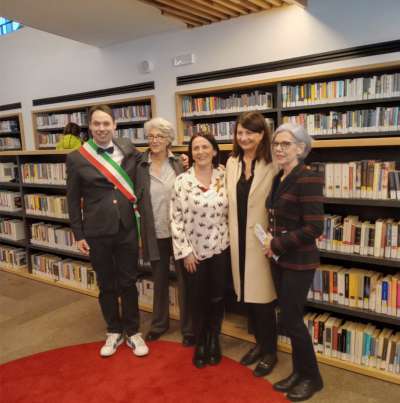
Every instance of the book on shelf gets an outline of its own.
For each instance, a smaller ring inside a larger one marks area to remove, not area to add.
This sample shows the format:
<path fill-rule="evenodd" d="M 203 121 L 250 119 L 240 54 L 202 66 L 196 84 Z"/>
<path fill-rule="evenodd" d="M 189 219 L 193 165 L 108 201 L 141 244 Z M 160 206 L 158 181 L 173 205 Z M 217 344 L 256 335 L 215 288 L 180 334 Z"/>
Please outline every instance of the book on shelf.
<path fill-rule="evenodd" d="M 0 134 L 3 133 L 18 133 L 19 131 L 19 127 L 18 120 L 16 119 L 11 119 L 9 120 L 0 120 Z"/>
<path fill-rule="evenodd" d="M 315 351 L 323 356 L 334 358 L 367 367 L 394 374 L 400 374 L 400 332 L 396 332 L 390 328 L 385 328 L 381 329 L 370 323 L 367 324 L 354 321 L 347 321 L 339 317 L 333 316 L 327 313 L 318 314 L 314 312 L 307 312 L 304 317 L 304 322 L 312 338 Z M 286 344 L 290 344 L 290 339 L 284 334 L 278 337 L 279 342 Z"/>
<path fill-rule="evenodd" d="M 390 218 L 386 219 L 378 219 L 373 223 L 366 221 L 360 221 L 358 216 L 350 216 L 344 217 L 329 214 L 324 216 L 324 223 L 323 236 L 317 240 L 317 244 L 320 250 L 337 251 L 342 253 L 355 254 L 365 256 L 372 256 L 378 258 L 383 258 L 400 259 L 400 221 L 396 221 Z"/>
<path fill-rule="evenodd" d="M 45 129 L 63 129 L 68 123 L 72 122 L 77 124 L 81 126 L 88 126 L 88 119 L 86 111 L 77 111 L 79 112 L 63 113 L 42 113 L 36 115 L 36 122 L 38 130 Z"/>
<path fill-rule="evenodd" d="M 361 309 L 377 313 L 396 317 L 400 317 L 400 272 L 393 275 L 386 275 L 380 272 L 355 268 L 344 268 L 340 266 L 321 264 L 315 273 L 313 282 L 308 293 L 308 300 L 318 302 L 322 302 L 345 307 Z"/>
<path fill-rule="evenodd" d="M 69 219 L 68 213 L 67 200 L 66 196 L 55 196 L 43 194 L 24 194 L 25 210 L 27 214 L 65 219 Z"/>
<path fill-rule="evenodd" d="M 22 207 L 21 193 L 20 192 L 16 192 L 4 190 L 3 190 L 1 191 L 0 192 L 0 210 L 11 212 L 14 212 L 21 211 Z"/>
<path fill-rule="evenodd" d="M 6 245 L 0 244 L 0 267 L 11 269 L 22 269 L 26 267 L 27 261 L 27 254 L 25 248 L 18 248 Z"/>
<path fill-rule="evenodd" d="M 25 235 L 24 224 L 22 220 L 0 217 L 0 242 L 2 238 L 17 241 L 25 239 Z"/>
<path fill-rule="evenodd" d="M 357 133 L 388 132 L 400 130 L 400 109 L 397 105 L 396 107 L 377 107 L 373 109 L 367 109 L 344 111 L 332 111 L 313 113 L 301 113 L 297 115 L 283 116 L 283 123 L 287 123 L 298 124 L 304 126 L 310 136 L 320 135 L 329 135 L 340 134 L 344 135 Z"/>
<path fill-rule="evenodd" d="M 23 183 L 32 184 L 43 184 L 62 185 L 66 185 L 66 163 L 23 163 L 21 169 L 22 179 Z"/>
<path fill-rule="evenodd" d="M 14 150 L 18 150 L 21 149 L 21 142 L 19 138 L 11 137 L 0 137 L 0 151 Z"/>
<path fill-rule="evenodd" d="M 31 255 L 32 270 L 32 274 L 50 280 L 54 280 L 69 286 L 87 290 L 95 290 L 97 289 L 95 273 L 90 264 L 90 263 L 72 259 L 66 259 L 50 254 L 39 253 Z"/>
<path fill-rule="evenodd" d="M 327 162 L 314 162 L 310 164 L 312 169 L 321 173 L 325 177 L 324 192 L 324 197 L 362 199 L 385 200 L 400 200 L 400 170 L 396 170 L 396 161 L 391 161 L 363 160 L 343 163 Z"/>
<path fill-rule="evenodd" d="M 13 162 L 0 162 L 0 182 L 8 182 L 16 180 L 18 177 L 18 169 L 17 165 Z"/>
<path fill-rule="evenodd" d="M 117 138 L 127 138 L 133 143 L 140 144 L 147 143 L 147 138 L 145 137 L 144 128 L 140 127 L 136 127 L 122 128 L 121 127 L 116 129 L 115 133 Z"/>
<path fill-rule="evenodd" d="M 247 93 L 236 93 L 224 95 L 206 96 L 182 96 L 182 112 L 184 117 L 222 113 L 236 113 L 248 111 L 265 110 L 273 108 L 273 97 L 271 92 L 260 90 L 254 90 Z"/>
<path fill-rule="evenodd" d="M 33 245 L 46 246 L 44 247 L 56 248 L 62 250 L 80 253 L 75 238 L 71 229 L 60 225 L 51 224 L 49 223 L 40 222 L 31 224 L 31 237 L 30 241 Z"/>
<path fill-rule="evenodd" d="M 291 107 L 334 103 L 341 102 L 349 102 L 373 99 L 388 98 L 400 96 L 400 73 L 385 73 L 372 75 L 365 77 L 359 77 L 339 79 L 331 79 L 324 81 L 319 81 L 295 84 L 282 85 L 282 107 Z"/>
<path fill-rule="evenodd" d="M 41 149 L 52 148 L 56 148 L 57 143 L 58 143 L 63 135 L 63 134 L 59 132 L 60 133 L 39 133 L 38 137 L 38 148 Z"/>
<path fill-rule="evenodd" d="M 118 107 L 112 107 L 113 115 L 117 124 L 127 122 L 143 122 L 151 118 L 151 104 L 136 104 L 134 105 L 130 105 Z"/>

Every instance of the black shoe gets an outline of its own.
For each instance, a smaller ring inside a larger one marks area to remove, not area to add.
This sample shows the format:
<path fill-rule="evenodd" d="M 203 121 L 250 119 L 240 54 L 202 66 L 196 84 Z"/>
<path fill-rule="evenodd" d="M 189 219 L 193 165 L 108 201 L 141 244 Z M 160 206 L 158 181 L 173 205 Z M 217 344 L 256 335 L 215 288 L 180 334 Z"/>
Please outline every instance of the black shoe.
<path fill-rule="evenodd" d="M 321 379 L 317 381 L 308 379 L 301 380 L 294 386 L 290 389 L 286 397 L 292 401 L 302 401 L 307 400 L 312 397 L 315 393 L 319 391 L 323 388 L 323 383 Z"/>
<path fill-rule="evenodd" d="M 217 333 L 211 333 L 209 338 L 208 355 L 208 363 L 211 365 L 218 365 L 220 362 L 222 358 L 221 349 L 219 341 L 219 334 Z"/>
<path fill-rule="evenodd" d="M 290 376 L 274 384 L 273 387 L 276 390 L 280 392 L 287 392 L 297 384 L 300 380 L 300 375 L 297 373 L 293 372 Z"/>
<path fill-rule="evenodd" d="M 184 335 L 182 341 L 182 345 L 185 347 L 190 347 L 195 345 L 195 337 L 192 335 Z"/>
<path fill-rule="evenodd" d="M 145 339 L 147 341 L 153 341 L 157 340 L 161 337 L 164 332 L 160 333 L 152 331 L 149 331 L 146 336 Z"/>
<path fill-rule="evenodd" d="M 256 377 L 263 377 L 271 373 L 275 366 L 277 362 L 277 358 L 276 354 L 265 354 L 254 370 L 253 373 Z"/>
<path fill-rule="evenodd" d="M 256 345 L 256 346 L 252 348 L 244 355 L 240 361 L 241 364 L 244 365 L 250 365 L 254 363 L 259 359 L 261 358 L 262 354 L 261 347 L 258 345 Z"/>
<path fill-rule="evenodd" d="M 207 364 L 208 362 L 208 358 L 205 344 L 203 345 L 204 344 L 196 346 L 194 354 L 192 361 L 195 366 L 200 369 L 200 368 L 204 368 Z"/>

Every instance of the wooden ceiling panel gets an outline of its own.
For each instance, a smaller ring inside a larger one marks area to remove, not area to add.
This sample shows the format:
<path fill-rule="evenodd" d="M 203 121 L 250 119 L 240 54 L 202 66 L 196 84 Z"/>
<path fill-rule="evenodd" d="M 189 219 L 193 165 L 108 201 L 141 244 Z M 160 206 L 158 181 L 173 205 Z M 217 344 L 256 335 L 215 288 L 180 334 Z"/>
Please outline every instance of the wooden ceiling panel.
<path fill-rule="evenodd" d="M 183 21 L 189 28 L 200 26 L 250 14 L 288 5 L 297 5 L 303 7 L 307 6 L 307 0 L 191 0 L 190 2 L 183 0 L 139 0 L 142 2 L 160 9 L 161 13 Z"/>

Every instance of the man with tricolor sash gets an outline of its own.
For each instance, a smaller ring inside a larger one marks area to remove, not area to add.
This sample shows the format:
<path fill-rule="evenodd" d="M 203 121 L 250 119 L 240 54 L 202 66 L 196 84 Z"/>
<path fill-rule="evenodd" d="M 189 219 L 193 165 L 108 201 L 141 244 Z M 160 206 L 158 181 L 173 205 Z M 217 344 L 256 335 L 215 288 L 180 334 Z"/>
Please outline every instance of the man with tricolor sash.
<path fill-rule="evenodd" d="M 100 293 L 99 302 L 107 327 L 107 339 L 100 351 L 101 357 L 108 357 L 115 353 L 119 345 L 126 339 L 128 346 L 132 348 L 135 355 L 140 356 L 147 355 L 149 350 L 139 332 L 138 295 L 136 285 L 138 258 L 139 228 L 139 215 L 134 187 L 137 163 L 141 155 L 128 139 L 114 138 L 116 125 L 111 109 L 105 105 L 96 105 L 89 110 L 89 127 L 92 138 L 77 150 L 67 156 L 67 194 L 70 222 L 80 251 L 89 256 L 96 275 Z"/>

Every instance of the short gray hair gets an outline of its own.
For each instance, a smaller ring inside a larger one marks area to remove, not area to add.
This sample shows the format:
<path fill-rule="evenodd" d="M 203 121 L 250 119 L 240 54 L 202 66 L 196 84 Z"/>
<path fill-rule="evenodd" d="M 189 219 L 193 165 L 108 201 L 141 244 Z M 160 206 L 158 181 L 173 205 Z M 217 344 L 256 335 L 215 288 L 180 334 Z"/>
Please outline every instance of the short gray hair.
<path fill-rule="evenodd" d="M 148 136 L 149 132 L 153 129 L 160 131 L 162 135 L 167 136 L 165 137 L 169 140 L 170 144 L 174 141 L 175 137 L 175 133 L 174 129 L 172 125 L 169 121 L 165 119 L 160 117 L 156 117 L 148 121 L 144 124 L 144 129 L 146 137 Z"/>
<path fill-rule="evenodd" d="M 279 126 L 275 131 L 272 136 L 272 142 L 273 142 L 278 133 L 285 132 L 289 132 L 293 137 L 296 143 L 303 143 L 305 146 L 303 153 L 299 157 L 299 159 L 304 160 L 308 155 L 311 150 L 312 146 L 312 140 L 311 138 L 303 126 L 295 124 L 290 123 L 286 123 Z"/>

